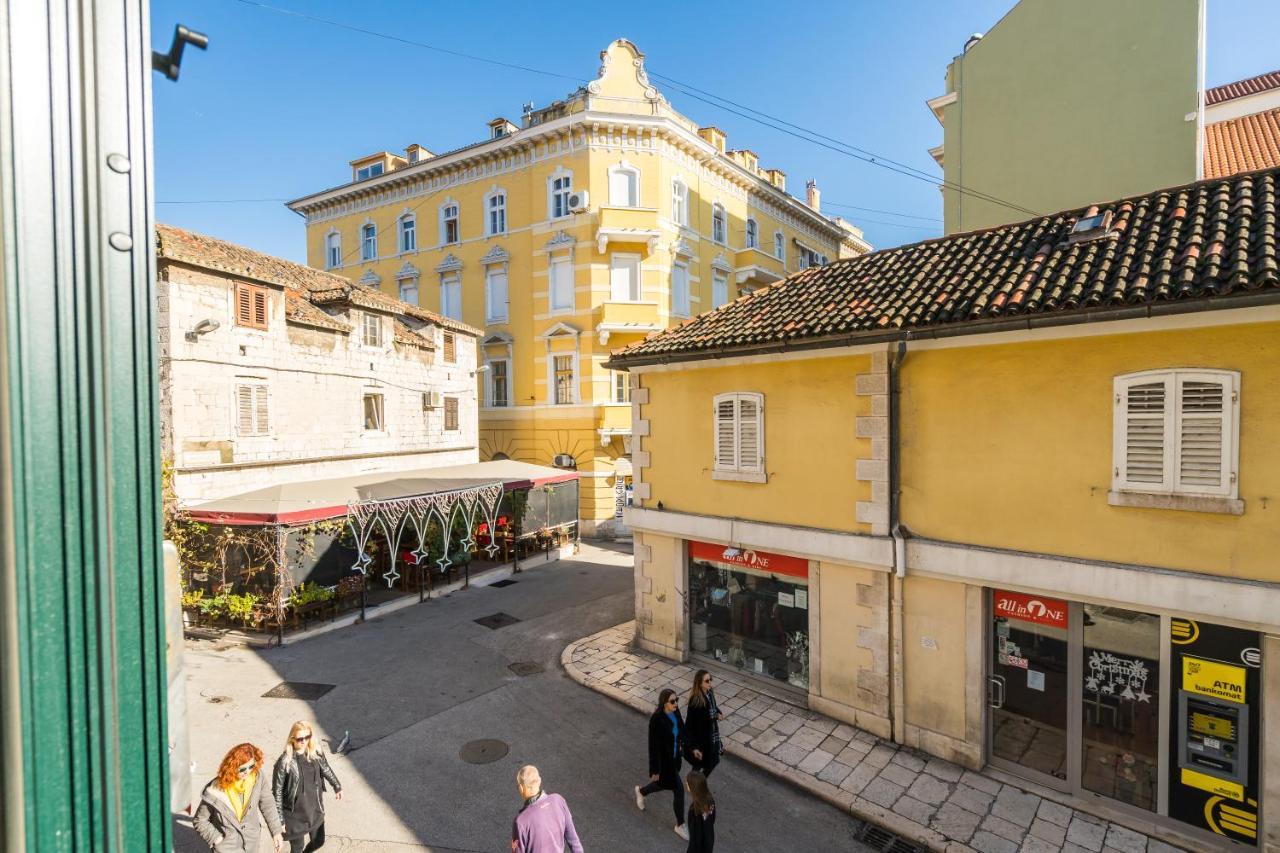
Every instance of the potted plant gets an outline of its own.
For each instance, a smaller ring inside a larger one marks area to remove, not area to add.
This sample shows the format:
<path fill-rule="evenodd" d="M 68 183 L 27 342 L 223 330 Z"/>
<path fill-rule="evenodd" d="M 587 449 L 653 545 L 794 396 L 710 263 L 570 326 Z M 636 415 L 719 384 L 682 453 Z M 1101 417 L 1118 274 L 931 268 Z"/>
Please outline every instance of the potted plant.
<path fill-rule="evenodd" d="M 202 602 L 204 595 L 204 589 L 195 589 L 181 592 L 181 607 L 183 612 L 184 624 L 188 626 L 199 626 L 202 612 Z"/>

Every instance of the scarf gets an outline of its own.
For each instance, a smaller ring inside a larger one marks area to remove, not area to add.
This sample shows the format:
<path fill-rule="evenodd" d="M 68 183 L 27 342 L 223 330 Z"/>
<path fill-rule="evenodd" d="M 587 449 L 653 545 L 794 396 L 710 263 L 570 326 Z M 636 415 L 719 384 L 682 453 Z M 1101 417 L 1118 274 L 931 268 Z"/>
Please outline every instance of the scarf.
<path fill-rule="evenodd" d="M 717 719 L 719 712 L 713 689 L 706 692 L 706 698 L 710 720 L 712 742 L 717 755 L 722 755 L 724 751 Z"/>
<path fill-rule="evenodd" d="M 249 799 L 257 774 L 256 770 L 243 778 L 236 781 L 224 789 L 226 793 L 238 820 L 242 821 L 248 809 Z"/>

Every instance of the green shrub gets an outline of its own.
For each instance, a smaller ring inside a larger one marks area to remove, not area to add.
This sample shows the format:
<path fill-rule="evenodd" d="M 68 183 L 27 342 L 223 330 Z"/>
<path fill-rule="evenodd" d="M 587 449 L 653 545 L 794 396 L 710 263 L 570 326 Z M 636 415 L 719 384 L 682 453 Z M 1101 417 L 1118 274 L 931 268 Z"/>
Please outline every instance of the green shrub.
<path fill-rule="evenodd" d="M 242 622 L 248 622 L 252 615 L 253 607 L 259 600 L 258 596 L 252 593 L 247 592 L 239 595 L 233 594 L 226 596 L 226 603 L 227 615 Z"/>
<path fill-rule="evenodd" d="M 288 602 L 290 606 L 297 608 L 315 602 L 324 602 L 333 599 L 335 594 L 334 590 L 321 586 L 315 582 L 301 584 L 290 594 Z"/>

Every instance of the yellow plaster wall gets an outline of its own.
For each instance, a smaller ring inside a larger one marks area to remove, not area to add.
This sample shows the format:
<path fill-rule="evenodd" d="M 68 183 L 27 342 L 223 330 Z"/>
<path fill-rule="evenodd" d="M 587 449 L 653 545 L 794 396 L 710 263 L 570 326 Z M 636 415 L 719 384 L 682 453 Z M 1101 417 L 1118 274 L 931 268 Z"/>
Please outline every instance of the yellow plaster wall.
<path fill-rule="evenodd" d="M 981 673 L 967 672 L 965 647 L 967 639 L 965 585 L 909 575 L 903 580 L 903 673 L 907 724 L 955 740 L 965 740 L 967 729 L 966 684 L 969 679 L 981 678 Z M 926 647 L 930 639 L 937 648 Z"/>
<path fill-rule="evenodd" d="M 819 709 L 881 735 L 888 736 L 888 655 L 889 651 L 887 577 L 886 572 L 845 564 L 822 562 L 819 566 L 819 616 L 818 623 L 820 664 L 818 683 L 813 690 L 824 700 L 844 707 L 836 708 L 825 705 Z"/>
<path fill-rule="evenodd" d="M 906 524 L 918 536 L 1034 552 L 1198 571 L 1255 580 L 1280 581 L 1280 504 L 1280 447 L 1274 439 L 1280 408 L 1280 323 L 1254 324 L 916 352 L 908 354 L 902 372 L 902 507 Z M 1239 495 L 1245 502 L 1244 515 L 1109 506 L 1107 497 L 1112 476 L 1113 377 L 1141 370 L 1195 367 L 1237 370 L 1241 373 Z"/>
<path fill-rule="evenodd" d="M 646 532 L 634 534 L 637 637 L 642 648 L 671 658 L 682 659 L 686 653 L 684 610 L 684 544 L 682 540 Z"/>
<path fill-rule="evenodd" d="M 855 374 L 868 372 L 869 356 L 850 356 L 708 368 L 706 362 L 694 363 L 673 372 L 643 373 L 640 384 L 650 390 L 640 415 L 650 423 L 650 435 L 642 441 L 649 458 L 643 478 L 652 490 L 644 505 L 652 508 L 660 501 L 670 510 L 868 534 L 870 527 L 855 520 L 855 502 L 870 500 L 870 484 L 855 480 L 855 459 L 869 456 L 869 440 L 854 437 L 854 417 L 869 413 L 869 398 L 855 396 Z M 713 480 L 713 400 L 716 394 L 739 391 L 764 393 L 766 484 Z"/>

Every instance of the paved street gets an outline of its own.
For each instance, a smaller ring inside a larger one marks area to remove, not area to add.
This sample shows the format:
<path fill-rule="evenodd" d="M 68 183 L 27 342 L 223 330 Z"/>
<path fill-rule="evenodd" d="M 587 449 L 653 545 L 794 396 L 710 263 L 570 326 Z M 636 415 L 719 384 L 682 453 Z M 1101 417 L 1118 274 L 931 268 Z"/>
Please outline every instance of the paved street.
<path fill-rule="evenodd" d="M 568 642 L 623 622 L 633 610 L 631 554 L 584 544 L 580 558 L 523 572 L 506 588 L 477 588 L 279 649 L 217 648 L 209 643 L 187 650 L 192 748 L 196 789 L 211 777 L 223 752 L 237 741 L 254 740 L 274 762 L 292 719 L 311 719 L 332 748 L 349 730 L 351 748 L 332 762 L 346 789 L 343 802 L 328 801 L 329 850 L 506 851 L 511 818 L 519 804 L 512 780 L 517 766 L 528 761 L 539 765 L 548 789 L 567 797 L 587 851 L 682 851 L 684 843 L 673 834 L 669 795 L 651 796 L 647 812 L 636 811 L 630 788 L 646 778 L 645 720 L 641 715 L 571 681 L 560 668 L 559 657 Z M 712 778 L 719 814 L 717 851 L 867 850 L 852 840 L 853 822 L 839 811 L 731 757 Z M 315 702 L 261 697 L 282 680 L 331 684 L 336 687 Z M 458 757 L 464 743 L 492 738 L 510 745 L 509 753 L 490 764 L 470 764 Z M 184 817 L 174 830 L 177 850 L 202 849 Z M 473 620 L 501 611 L 522 621 L 492 631 Z M 537 664 L 542 670 L 522 677 L 508 667 L 516 663 Z"/>

